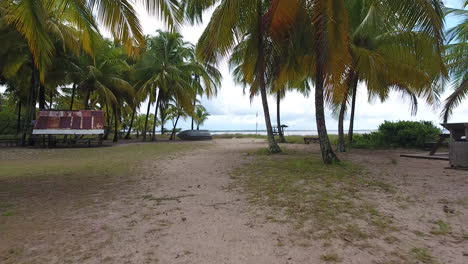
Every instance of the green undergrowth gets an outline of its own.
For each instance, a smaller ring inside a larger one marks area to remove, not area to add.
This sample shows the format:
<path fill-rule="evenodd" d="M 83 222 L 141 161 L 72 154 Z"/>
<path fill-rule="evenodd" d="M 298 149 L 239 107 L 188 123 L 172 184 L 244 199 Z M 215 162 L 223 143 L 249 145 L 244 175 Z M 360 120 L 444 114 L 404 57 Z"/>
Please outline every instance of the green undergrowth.
<path fill-rule="evenodd" d="M 362 191 L 393 192 L 392 187 L 385 183 L 371 178 L 362 167 L 347 162 L 343 162 L 332 165 L 323 165 L 320 155 L 290 150 L 286 150 L 284 155 L 268 155 L 262 150 L 250 153 L 256 157 L 250 164 L 231 173 L 234 180 L 233 188 L 241 188 L 247 191 L 251 202 L 267 209 L 267 217 L 269 221 L 289 223 L 299 231 L 307 236 L 325 239 L 338 238 L 351 242 L 370 239 L 396 229 L 391 219 L 380 212 L 375 204 L 363 197 Z"/>

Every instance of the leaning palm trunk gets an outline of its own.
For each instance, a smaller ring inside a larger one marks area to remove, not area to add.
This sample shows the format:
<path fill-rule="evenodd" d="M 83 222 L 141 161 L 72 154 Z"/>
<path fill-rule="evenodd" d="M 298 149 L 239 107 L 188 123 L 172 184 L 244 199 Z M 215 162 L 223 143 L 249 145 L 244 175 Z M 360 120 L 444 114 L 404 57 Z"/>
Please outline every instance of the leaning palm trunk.
<path fill-rule="evenodd" d="M 143 141 L 146 141 L 146 137 L 148 124 L 149 115 L 151 102 L 149 99 L 148 104 L 145 120 L 145 123 L 144 128 L 142 133 L 143 135 Z"/>
<path fill-rule="evenodd" d="M 258 51 L 257 72 L 259 80 L 260 86 L 260 90 L 262 103 L 266 126 L 270 153 L 278 153 L 282 152 L 274 137 L 271 123 L 269 109 L 268 105 L 267 96 L 265 77 L 265 67 L 264 46 L 264 42 L 263 38 L 264 34 L 264 30 L 262 10 L 262 1 L 258 0 L 258 5 L 257 9 L 258 15 L 258 34 L 259 34 L 257 47 Z"/>
<path fill-rule="evenodd" d="M 156 141 L 156 127 L 157 119 L 158 109 L 160 102 L 160 96 L 158 93 L 156 104 L 154 116 L 153 126 L 152 131 L 152 136 L 151 141 Z"/>
<path fill-rule="evenodd" d="M 133 108 L 131 120 L 129 127 L 129 128 L 125 137 L 125 139 L 130 139 L 131 137 L 131 133 L 133 126 L 136 109 L 136 106 L 133 107 Z"/>
<path fill-rule="evenodd" d="M 281 99 L 279 93 L 277 95 L 277 123 L 279 138 L 279 142 L 282 143 L 286 143 L 286 139 L 285 139 L 281 125 L 280 116 L 280 103 Z"/>
<path fill-rule="evenodd" d="M 353 142 L 354 124 L 355 113 L 356 101 L 357 92 L 358 78 L 356 77 L 354 77 L 351 84 L 352 92 L 352 96 L 351 111 L 349 128 L 348 135 L 348 140 L 350 144 Z"/>
<path fill-rule="evenodd" d="M 174 124 L 174 126 L 169 140 L 173 140 L 175 139 L 176 131 L 177 124 L 180 117 L 180 115 L 178 115 Z"/>
<path fill-rule="evenodd" d="M 332 149 L 329 139 L 326 126 L 324 108 L 324 76 L 321 69 L 319 65 L 317 65 L 317 70 L 315 86 L 315 97 L 316 123 L 319 136 L 320 146 L 322 157 L 325 164 L 331 164 L 334 162 L 339 161 L 338 157 L 335 154 Z"/>

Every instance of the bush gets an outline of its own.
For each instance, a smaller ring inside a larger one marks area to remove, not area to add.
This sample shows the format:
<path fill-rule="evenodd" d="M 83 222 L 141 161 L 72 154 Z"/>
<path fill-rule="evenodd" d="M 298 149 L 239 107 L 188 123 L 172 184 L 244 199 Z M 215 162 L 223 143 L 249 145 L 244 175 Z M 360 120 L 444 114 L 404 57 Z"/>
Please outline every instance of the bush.
<path fill-rule="evenodd" d="M 355 135 L 353 139 L 353 147 L 358 148 L 374 148 L 389 147 L 393 148 L 397 147 L 410 148 L 420 148 L 425 147 L 426 143 L 434 141 L 437 139 L 437 135 L 441 133 L 441 130 L 435 126 L 432 122 L 426 121 L 417 122 L 409 121 L 404 121 L 392 122 L 386 121 L 378 127 L 378 131 L 369 134 Z"/>
<path fill-rule="evenodd" d="M 17 119 L 15 113 L 8 111 L 0 111 L 0 135 L 13 135 L 16 133 Z"/>

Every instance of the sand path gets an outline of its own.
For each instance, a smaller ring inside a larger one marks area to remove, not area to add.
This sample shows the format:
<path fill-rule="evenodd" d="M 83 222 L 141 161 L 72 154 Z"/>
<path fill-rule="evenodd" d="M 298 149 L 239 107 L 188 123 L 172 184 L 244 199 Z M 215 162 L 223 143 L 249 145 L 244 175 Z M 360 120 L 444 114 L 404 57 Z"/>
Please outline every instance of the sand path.
<path fill-rule="evenodd" d="M 212 263 L 301 263 L 289 256 L 291 251 L 277 246 L 281 233 L 287 233 L 286 225 L 266 223 L 265 217 L 256 217 L 255 208 L 250 206 L 243 195 L 226 189 L 231 182 L 229 172 L 249 160 L 245 152 L 265 146 L 264 141 L 251 139 L 231 139 L 200 143 L 200 148 L 192 151 L 170 155 L 159 160 L 148 160 L 141 171 L 129 177 L 115 178 L 107 182 L 97 182 L 86 185 L 82 183 L 40 182 L 24 189 L 24 193 L 5 194 L 6 202 L 15 196 L 11 203 L 24 205 L 21 212 L 26 218 L 0 223 L 0 263 L 201 263 L 205 264 Z"/>

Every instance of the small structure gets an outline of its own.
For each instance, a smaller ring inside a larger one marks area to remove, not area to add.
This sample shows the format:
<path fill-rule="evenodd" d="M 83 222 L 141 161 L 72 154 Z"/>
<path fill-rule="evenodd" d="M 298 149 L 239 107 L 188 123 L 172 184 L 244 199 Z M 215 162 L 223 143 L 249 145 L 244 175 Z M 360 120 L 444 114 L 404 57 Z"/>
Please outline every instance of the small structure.
<path fill-rule="evenodd" d="M 279 135 L 280 133 L 284 135 L 284 129 L 288 127 L 289 126 L 282 124 L 284 125 L 282 125 L 279 127 L 273 127 L 273 135 Z"/>
<path fill-rule="evenodd" d="M 56 135 L 99 135 L 99 144 L 102 144 L 102 136 L 104 133 L 104 112 L 99 110 L 82 110 L 72 111 L 50 110 L 41 110 L 38 114 L 36 122 L 35 122 L 32 134 L 35 135 L 49 136 Z M 90 145 L 90 140 L 87 140 L 88 145 Z"/>
<path fill-rule="evenodd" d="M 449 155 L 450 159 L 450 166 L 455 167 L 468 168 L 468 123 L 445 123 L 441 125 L 450 131 Z"/>

